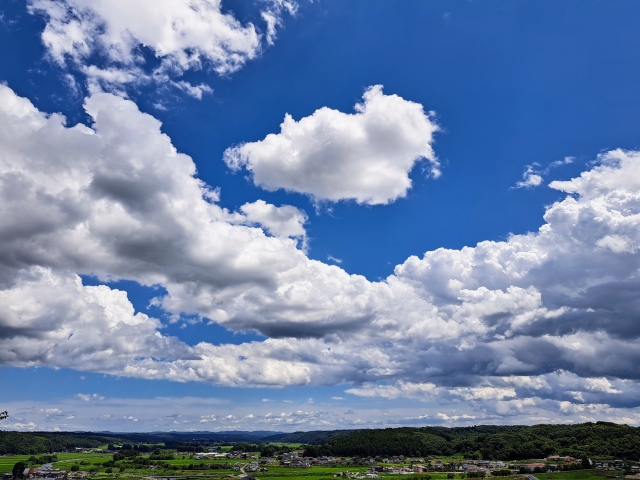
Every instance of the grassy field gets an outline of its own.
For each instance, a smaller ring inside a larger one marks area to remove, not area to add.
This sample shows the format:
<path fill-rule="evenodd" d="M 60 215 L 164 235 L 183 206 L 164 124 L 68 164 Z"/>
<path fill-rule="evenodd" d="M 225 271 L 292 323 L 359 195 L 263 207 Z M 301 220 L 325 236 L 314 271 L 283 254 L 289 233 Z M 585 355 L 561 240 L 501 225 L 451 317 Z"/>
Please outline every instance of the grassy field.
<path fill-rule="evenodd" d="M 270 442 L 269 445 L 272 445 L 280 447 L 286 447 L 290 448 L 293 450 L 301 449 L 299 448 L 304 444 L 296 443 L 290 443 L 274 442 Z"/>
<path fill-rule="evenodd" d="M 536 478 L 540 480 L 590 480 L 599 479 L 603 480 L 605 477 L 594 475 L 594 470 L 576 470 L 578 471 L 559 472 L 555 473 L 539 474 L 535 474 Z"/>
<path fill-rule="evenodd" d="M 24 455 L 20 456 L 16 455 L 17 456 L 9 456 L 5 457 L 0 455 L 0 473 L 10 473 L 12 470 L 15 463 L 22 461 L 25 462 L 31 457 L 28 455 Z"/>
<path fill-rule="evenodd" d="M 343 466 L 331 467 L 321 466 L 309 468 L 296 468 L 277 466 L 267 466 L 270 476 L 279 476 L 288 477 L 293 474 L 297 474 L 301 476 L 316 475 L 325 474 L 329 476 L 339 472 L 349 471 L 350 472 L 365 472 L 368 467 L 362 466 L 341 465 Z"/>

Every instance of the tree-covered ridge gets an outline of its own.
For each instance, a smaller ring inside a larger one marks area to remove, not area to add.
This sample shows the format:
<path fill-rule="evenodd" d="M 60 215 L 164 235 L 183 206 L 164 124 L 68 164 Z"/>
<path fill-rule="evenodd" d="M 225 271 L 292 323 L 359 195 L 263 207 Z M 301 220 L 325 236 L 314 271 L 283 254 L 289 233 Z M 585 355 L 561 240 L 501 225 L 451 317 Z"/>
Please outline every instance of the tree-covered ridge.
<path fill-rule="evenodd" d="M 51 433 L 35 432 L 31 433 L 13 432 L 0 432 L 0 454 L 8 454 L 35 455 L 56 452 L 62 452 L 79 448 L 96 448 L 100 446 L 114 441 L 114 437 L 91 434 L 59 433 Z"/>
<path fill-rule="evenodd" d="M 109 444 L 133 444 L 140 452 L 143 444 L 164 444 L 166 448 L 192 452 L 202 451 L 205 446 L 220 445 L 221 441 L 235 444 L 238 450 L 266 451 L 267 444 L 272 441 L 308 444 L 306 456 L 404 456 L 450 455 L 461 454 L 468 458 L 478 458 L 490 460 L 519 460 L 545 457 L 552 454 L 567 455 L 578 458 L 605 456 L 640 460 L 640 429 L 606 422 L 571 425 L 499 426 L 396 428 L 366 430 L 301 432 L 260 438 L 251 432 L 236 432 L 230 435 L 211 432 L 181 433 L 142 433 L 124 434 L 90 433 L 0 432 L 0 454 L 24 454 L 33 455 L 69 451 L 78 448 L 94 448 Z M 268 449 L 272 456 L 278 448 Z"/>
<path fill-rule="evenodd" d="M 0 431 L 0 455 L 7 454 L 22 454 L 33 455 L 46 453 L 70 451 L 76 448 L 95 448 L 109 444 L 163 444 L 177 448 L 180 445 L 184 450 L 195 451 L 202 448 L 201 445 L 211 442 L 225 442 L 234 443 L 246 441 L 260 442 L 260 436 L 242 432 L 226 433 L 207 432 L 181 433 L 176 432 L 158 433 L 118 433 L 66 432 L 10 432 Z"/>
<path fill-rule="evenodd" d="M 636 460 L 640 458 L 640 429 L 606 422 L 571 425 L 501 426 L 481 426 L 462 428 L 428 427 L 420 428 L 394 428 L 356 431 L 348 435 L 331 438 L 324 445 L 307 447 L 306 454 L 313 457 L 322 455 L 351 456 L 403 455 L 407 456 L 450 455 L 461 454 L 468 458 L 519 460 L 544 457 L 555 454 L 583 457 L 611 456 Z"/>
<path fill-rule="evenodd" d="M 307 432 L 301 431 L 290 433 L 283 433 L 266 437 L 262 439 L 265 442 L 280 442 L 289 443 L 312 444 L 318 445 L 323 444 L 335 437 L 339 436 L 348 435 L 353 433 L 357 430 L 331 430 L 329 431 L 311 431 Z"/>

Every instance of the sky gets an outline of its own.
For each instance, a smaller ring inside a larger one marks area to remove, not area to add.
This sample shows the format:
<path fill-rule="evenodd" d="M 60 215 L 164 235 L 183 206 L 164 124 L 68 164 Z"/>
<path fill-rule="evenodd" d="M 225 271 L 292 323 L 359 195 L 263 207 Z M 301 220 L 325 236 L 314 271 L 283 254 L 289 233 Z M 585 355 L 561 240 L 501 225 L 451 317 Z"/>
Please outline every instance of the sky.
<path fill-rule="evenodd" d="M 585 0 L 487 1 L 451 0 L 4 0 L 0 5 L 0 326 L 0 407 L 11 415 L 0 426 L 4 430 L 185 431 L 288 431 L 399 426 L 564 423 L 606 420 L 638 426 L 640 422 L 640 53 L 640 3 Z"/>

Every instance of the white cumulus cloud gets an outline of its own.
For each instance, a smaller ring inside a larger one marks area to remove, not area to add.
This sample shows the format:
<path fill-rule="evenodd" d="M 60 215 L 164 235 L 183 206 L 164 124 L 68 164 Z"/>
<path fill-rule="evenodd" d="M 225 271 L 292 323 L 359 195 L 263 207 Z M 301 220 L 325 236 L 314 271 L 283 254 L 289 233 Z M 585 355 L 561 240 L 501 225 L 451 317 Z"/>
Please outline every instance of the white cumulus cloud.
<path fill-rule="evenodd" d="M 432 149 L 433 137 L 438 128 L 432 118 L 424 112 L 422 105 L 403 99 L 396 95 L 385 95 L 380 85 L 366 89 L 362 103 L 356 105 L 354 115 L 324 107 L 297 122 L 287 113 L 279 134 L 271 134 L 260 141 L 244 144 L 228 149 L 225 153 L 225 161 L 234 170 L 245 168 L 251 172 L 254 184 L 269 190 L 283 189 L 308 195 L 317 201 L 353 200 L 362 204 L 386 204 L 406 195 L 412 184 L 409 173 L 420 160 L 426 160 L 433 176 L 439 176 L 439 164 Z"/>
<path fill-rule="evenodd" d="M 223 13 L 222 0 L 28 0 L 29 11 L 45 16 L 46 24 L 41 38 L 51 58 L 62 66 L 69 63 L 79 66 L 92 84 L 105 86 L 152 80 L 169 81 L 170 77 L 188 70 L 210 67 L 222 75 L 235 71 L 259 54 L 265 36 L 251 23 L 243 24 L 230 13 Z M 272 43 L 283 12 L 295 13 L 297 5 L 294 1 L 276 0 L 265 3 L 262 16 L 266 24 L 266 42 Z M 207 85 L 192 86 L 185 82 L 175 82 L 175 86 L 198 98 L 211 89 Z M 144 70 L 144 52 L 149 52 L 161 61 L 161 66 L 151 72 Z M 93 62 L 96 55 L 108 68 L 98 68 Z"/>

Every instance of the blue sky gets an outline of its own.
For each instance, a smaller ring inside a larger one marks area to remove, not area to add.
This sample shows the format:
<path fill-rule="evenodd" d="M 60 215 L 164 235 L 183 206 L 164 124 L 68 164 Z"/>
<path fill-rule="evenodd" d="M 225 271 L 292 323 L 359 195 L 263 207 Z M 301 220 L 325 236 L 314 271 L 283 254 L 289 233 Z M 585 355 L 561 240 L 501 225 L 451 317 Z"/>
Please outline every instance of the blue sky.
<path fill-rule="evenodd" d="M 0 148 L 0 224 L 6 232 L 0 239 L 0 379 L 16 389 L 1 389 L 0 403 L 12 416 L 1 428 L 127 430 L 298 430 L 390 425 L 571 422 L 599 419 L 640 424 L 636 365 L 640 216 L 640 63 L 637 2 L 555 1 L 222 1 L 137 2 L 132 14 L 121 0 L 10 0 L 0 6 L 0 79 L 3 83 Z M 178 31 L 160 29 L 169 18 Z"/>

